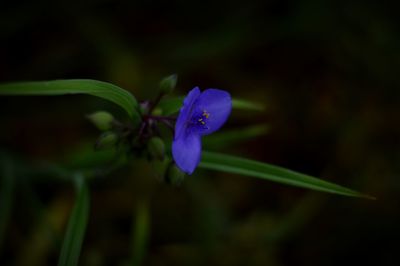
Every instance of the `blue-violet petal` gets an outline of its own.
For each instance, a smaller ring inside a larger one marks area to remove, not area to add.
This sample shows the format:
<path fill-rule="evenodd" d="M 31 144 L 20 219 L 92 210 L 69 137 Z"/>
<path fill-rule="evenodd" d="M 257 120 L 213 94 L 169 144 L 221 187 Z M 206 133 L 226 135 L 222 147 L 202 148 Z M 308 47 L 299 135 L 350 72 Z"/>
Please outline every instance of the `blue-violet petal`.
<path fill-rule="evenodd" d="M 184 132 L 179 138 L 175 138 L 172 145 L 172 154 L 176 164 L 181 170 L 188 174 L 192 174 L 195 169 L 200 162 L 201 154 L 201 138 L 198 134 L 189 132 L 190 133 Z"/>
<path fill-rule="evenodd" d="M 183 105 L 180 110 L 180 111 L 175 127 L 175 135 L 174 137 L 175 139 L 180 137 L 185 133 L 188 121 L 190 118 L 192 111 L 194 102 L 196 101 L 200 94 L 200 90 L 198 87 L 194 87 L 188 94 L 184 100 Z"/>
<path fill-rule="evenodd" d="M 208 117 L 205 122 L 205 128 L 200 130 L 200 135 L 207 135 L 214 132 L 220 128 L 225 123 L 229 116 L 231 112 L 232 108 L 232 102 L 231 97 L 229 93 L 225 91 L 217 89 L 208 89 L 203 91 L 196 101 L 194 105 L 194 109 L 193 113 L 197 114 L 201 114 L 206 112 Z"/>

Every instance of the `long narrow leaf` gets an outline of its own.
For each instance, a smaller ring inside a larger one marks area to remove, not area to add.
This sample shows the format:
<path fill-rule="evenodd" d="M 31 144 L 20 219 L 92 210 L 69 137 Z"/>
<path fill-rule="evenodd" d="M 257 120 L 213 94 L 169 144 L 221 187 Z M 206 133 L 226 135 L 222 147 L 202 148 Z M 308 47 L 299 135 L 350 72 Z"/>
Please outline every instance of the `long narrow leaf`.
<path fill-rule="evenodd" d="M 164 115 L 171 115 L 178 112 L 180 109 L 183 103 L 184 97 L 182 96 L 178 96 L 180 97 L 175 97 L 163 99 L 160 103 L 160 108 L 161 108 Z M 244 110 L 262 111 L 266 108 L 261 104 L 259 103 L 255 103 L 248 101 L 240 99 L 233 99 L 232 101 L 232 105 L 233 109 Z"/>
<path fill-rule="evenodd" d="M 77 192 L 77 198 L 71 214 L 70 218 L 68 222 L 67 228 L 62 247 L 61 254 L 59 259 L 58 266 L 73 266 L 78 265 L 79 258 L 86 229 L 88 220 L 89 212 L 89 190 L 85 182 L 84 178 L 81 174 L 77 174 L 76 178 Z"/>
<path fill-rule="evenodd" d="M 281 167 L 275 166 L 260 162 L 233 156 L 210 152 L 203 152 L 202 161 L 199 166 L 203 168 L 225 172 L 250 176 L 273 181 L 281 183 L 300 187 L 315 190 L 331 193 L 355 197 L 374 198 L 342 186 L 307 175 L 292 171 Z"/>
<path fill-rule="evenodd" d="M 141 266 L 146 254 L 149 237 L 150 231 L 150 215 L 149 211 L 148 200 L 142 200 L 138 202 L 135 212 L 135 217 L 133 235 L 133 246 L 132 261 L 132 265 L 137 266 Z"/>
<path fill-rule="evenodd" d="M 204 137 L 202 140 L 203 147 L 207 149 L 210 148 L 220 148 L 229 146 L 234 145 L 239 142 L 249 140 L 263 135 L 267 133 L 269 128 L 267 125 L 253 125 L 255 126 L 244 127 L 246 128 L 228 130 L 217 132 L 208 136 Z"/>
<path fill-rule="evenodd" d="M 14 168 L 10 160 L 7 160 L 5 156 L 0 156 L 0 198 L 0 251 L 1 251 L 7 227 L 10 219 L 10 215 L 13 201 L 15 176 L 13 168 Z"/>
<path fill-rule="evenodd" d="M 77 79 L 73 80 L 63 80 L 45 81 L 23 82 L 0 84 L 0 95 L 55 95 L 78 94 L 87 94 L 108 100 L 122 107 L 134 121 L 139 121 L 140 117 L 138 111 L 138 104 L 134 96 L 127 91 L 115 85 L 105 82 L 95 80 L 81 79 Z"/>
<path fill-rule="evenodd" d="M 241 99 L 233 99 L 232 102 L 233 109 L 244 110 L 263 111 L 265 110 L 265 106 L 263 104 L 245 100 Z"/>

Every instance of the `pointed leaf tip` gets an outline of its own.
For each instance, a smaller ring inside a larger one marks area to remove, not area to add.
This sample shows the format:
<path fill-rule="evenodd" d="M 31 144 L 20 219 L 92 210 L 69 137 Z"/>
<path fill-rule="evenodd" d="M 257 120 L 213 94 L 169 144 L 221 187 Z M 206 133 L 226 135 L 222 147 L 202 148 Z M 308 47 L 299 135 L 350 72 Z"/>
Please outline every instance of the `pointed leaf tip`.
<path fill-rule="evenodd" d="M 255 177 L 289 185 L 325 192 L 360 198 L 375 199 L 372 196 L 366 195 L 351 189 L 320 179 L 280 167 L 256 161 L 229 155 L 211 152 L 203 152 L 202 161 L 199 166 L 200 167 L 207 169 L 215 170 L 229 173 L 245 175 Z"/>

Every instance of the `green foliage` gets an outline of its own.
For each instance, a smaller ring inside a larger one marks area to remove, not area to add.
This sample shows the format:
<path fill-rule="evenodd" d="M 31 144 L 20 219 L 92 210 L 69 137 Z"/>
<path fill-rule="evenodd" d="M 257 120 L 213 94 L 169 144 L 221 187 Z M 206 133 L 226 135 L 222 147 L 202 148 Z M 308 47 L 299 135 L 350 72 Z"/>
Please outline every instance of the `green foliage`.
<path fill-rule="evenodd" d="M 137 102 L 132 94 L 112 84 L 93 80 L 59 80 L 53 81 L 12 83 L 0 85 L 0 95 L 48 95 L 87 94 L 99 97 L 115 103 L 125 110 L 134 123 L 134 127 L 127 125 L 115 120 L 111 114 L 101 111 L 87 117 L 103 132 L 97 141 L 95 147 L 101 151 L 94 152 L 91 145 L 66 157 L 66 161 L 62 164 L 47 168 L 49 175 L 70 176 L 70 172 L 80 171 L 73 176 L 76 183 L 77 193 L 76 200 L 69 219 L 58 264 L 60 266 L 77 265 L 81 251 L 89 215 L 89 190 L 83 174 L 93 178 L 95 173 L 106 174 L 124 165 L 128 164 L 130 159 L 143 157 L 147 155 L 153 165 L 153 171 L 168 183 L 176 185 L 181 183 L 186 175 L 170 160 L 170 140 L 163 140 L 156 124 L 162 122 L 173 129 L 174 118 L 169 116 L 178 112 L 182 105 L 183 97 L 162 98 L 164 94 L 171 92 L 176 85 L 176 74 L 164 79 L 160 84 L 161 93 L 153 104 L 141 113 Z M 342 186 L 310 176 L 279 167 L 256 161 L 218 153 L 204 151 L 199 167 L 206 169 L 259 178 L 289 185 L 325 192 L 355 197 L 374 198 Z M 148 202 L 140 201 L 135 211 L 133 230 L 133 243 L 132 265 L 141 265 L 145 256 L 149 233 L 150 216 Z M 221 148 L 265 134 L 269 130 L 267 125 L 256 125 L 237 129 L 218 132 L 204 138 L 204 147 L 215 149 Z M 0 194 L 0 244 L 1 246 L 11 207 L 13 186 L 12 165 L 0 156 L 2 167 Z M 239 99 L 233 99 L 233 108 L 238 110 L 261 111 L 265 109 L 263 105 Z"/>
<path fill-rule="evenodd" d="M 206 148 L 210 147 L 214 148 L 220 148 L 227 147 L 231 145 L 234 145 L 242 141 L 242 142 L 257 137 L 264 135 L 268 132 L 269 126 L 261 124 L 263 125 L 256 125 L 243 128 L 239 129 L 228 130 L 217 132 L 203 138 L 203 147 Z"/>
<path fill-rule="evenodd" d="M 102 81 L 83 79 L 77 79 L 75 80 L 61 80 L 47 81 L 25 82 L 20 82 L 4 84 L 0 84 L 0 95 L 55 95 L 78 94 L 87 94 L 105 99 L 114 103 L 123 108 L 134 122 L 137 123 L 140 121 L 140 116 L 138 112 L 138 104 L 134 96 L 127 91 L 115 85 Z"/>
<path fill-rule="evenodd" d="M 5 156 L 0 155 L 0 251 L 2 248 L 2 246 L 10 216 L 13 199 L 14 193 L 14 183 L 15 177 L 12 163 L 9 159 L 8 161 Z"/>
<path fill-rule="evenodd" d="M 79 258 L 86 229 L 88 220 L 89 212 L 89 190 L 82 174 L 76 174 L 75 178 L 77 191 L 77 198 L 70 217 L 64 239 L 61 252 L 59 259 L 58 266 L 73 266 L 78 265 Z"/>
<path fill-rule="evenodd" d="M 178 78 L 176 74 L 175 74 L 168 76 L 163 79 L 162 80 L 160 83 L 160 91 L 164 94 L 168 94 L 172 92 L 175 88 L 177 83 L 177 78 Z"/>
<path fill-rule="evenodd" d="M 133 228 L 134 228 L 132 237 L 133 239 L 132 265 L 137 266 L 142 265 L 143 258 L 145 257 L 150 231 L 150 216 L 148 202 L 144 200 L 140 200 L 137 205 L 135 212 L 135 217 Z"/>
<path fill-rule="evenodd" d="M 66 168 L 75 170 L 80 169 L 89 169 L 98 167 L 100 165 L 106 165 L 110 163 L 117 155 L 116 151 L 113 149 L 98 150 L 94 151 L 92 143 L 88 143 L 83 145 L 78 149 L 74 150 L 70 153 L 66 155 L 63 163 Z"/>
<path fill-rule="evenodd" d="M 203 152 L 202 160 L 199 166 L 206 169 L 215 170 L 230 173 L 245 175 L 273 181 L 280 183 L 296 186 L 304 188 L 326 192 L 348 196 L 356 197 L 373 198 L 353 190 L 313 177 L 276 166 L 271 165 L 264 163 L 238 157 L 211 152 Z"/>
<path fill-rule="evenodd" d="M 153 137 L 148 141 L 147 148 L 152 159 L 163 160 L 165 155 L 165 146 L 164 142 L 161 138 L 157 137 Z"/>
<path fill-rule="evenodd" d="M 171 115 L 176 113 L 179 112 L 180 109 L 183 103 L 184 96 L 180 96 L 178 97 L 173 97 L 165 98 L 160 101 L 159 106 L 161 108 L 163 115 Z"/>
<path fill-rule="evenodd" d="M 263 104 L 257 103 L 250 101 L 242 99 L 234 99 L 233 98 L 232 103 L 234 109 L 243 110 L 259 111 L 263 111 L 265 110 L 265 106 Z"/>
<path fill-rule="evenodd" d="M 108 149 L 114 148 L 118 140 L 118 136 L 113 132 L 109 131 L 102 133 L 98 139 L 97 140 L 95 146 L 95 148 L 99 150 Z"/>
<path fill-rule="evenodd" d="M 278 167 L 258 162 L 231 156 L 207 152 L 204 152 L 201 166 L 205 168 L 240 174 L 262 178 L 291 185 L 333 193 L 351 196 L 365 196 L 355 191 L 309 176 Z M 13 83 L 0 85 L 0 95 L 58 95 L 74 93 L 86 93 L 110 100 L 125 109 L 132 118 L 137 117 L 136 122 L 141 120 L 137 111 L 137 103 L 134 97 L 128 92 L 118 87 L 108 83 L 91 80 L 56 80 L 58 81 Z M 222 132 L 206 138 L 206 145 L 214 146 L 213 144 L 224 143 L 224 144 L 259 135 L 266 131 L 266 126 L 258 126 L 251 128 L 228 132 Z M 170 115 L 178 112 L 182 104 L 183 99 L 181 96 L 162 100 L 159 105 L 164 115 Z M 244 100 L 233 99 L 233 108 L 247 110 L 255 110 L 260 111 L 264 110 L 264 106 Z M 151 139 L 148 143 L 148 148 L 150 152 L 159 155 L 162 139 Z M 164 79 L 161 83 L 161 87 L 174 87 L 176 84 L 176 76 L 173 75 Z M 113 116 L 107 115 L 108 120 Z"/>
<path fill-rule="evenodd" d="M 178 185 L 182 183 L 183 182 L 185 177 L 185 173 L 180 170 L 175 164 L 176 163 L 171 163 L 167 170 L 166 177 L 166 181 L 170 184 L 174 185 Z"/>
<path fill-rule="evenodd" d="M 100 130 L 103 131 L 110 130 L 112 127 L 112 123 L 114 119 L 114 117 L 109 112 L 103 111 L 98 111 L 96 112 L 91 114 L 86 117 Z"/>
<path fill-rule="evenodd" d="M 180 109 L 183 103 L 184 96 L 179 96 L 177 97 L 173 97 L 162 99 L 159 105 L 162 110 L 163 115 L 171 115 L 177 113 Z M 233 109 L 243 110 L 254 111 L 261 111 L 265 110 L 265 108 L 262 104 L 258 103 L 255 103 L 241 99 L 235 99 L 235 97 L 232 101 L 232 105 Z"/>

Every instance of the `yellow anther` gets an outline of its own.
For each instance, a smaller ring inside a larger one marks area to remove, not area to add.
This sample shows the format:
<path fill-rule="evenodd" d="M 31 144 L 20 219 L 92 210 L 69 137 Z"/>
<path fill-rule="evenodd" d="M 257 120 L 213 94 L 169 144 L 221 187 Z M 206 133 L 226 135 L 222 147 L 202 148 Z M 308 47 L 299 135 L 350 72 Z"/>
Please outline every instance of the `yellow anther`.
<path fill-rule="evenodd" d="M 207 119 L 208 119 L 210 114 L 206 111 L 204 109 L 202 116 L 206 118 Z"/>

